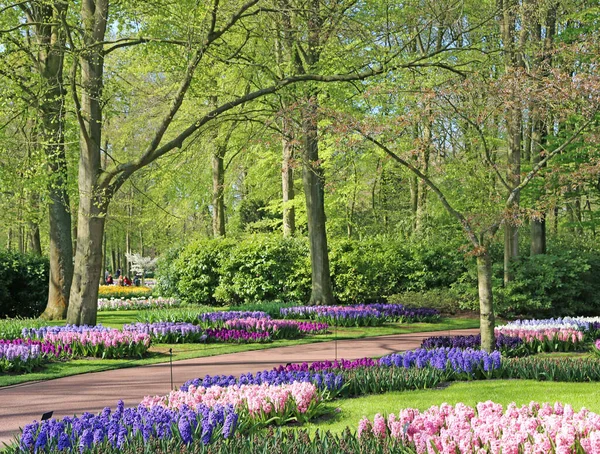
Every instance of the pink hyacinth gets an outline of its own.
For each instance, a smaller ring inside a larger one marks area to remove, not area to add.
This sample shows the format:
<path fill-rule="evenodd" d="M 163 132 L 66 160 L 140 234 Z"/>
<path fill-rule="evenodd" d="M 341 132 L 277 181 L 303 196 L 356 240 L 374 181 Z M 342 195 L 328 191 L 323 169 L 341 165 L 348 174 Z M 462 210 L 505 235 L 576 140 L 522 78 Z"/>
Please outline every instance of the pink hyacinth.
<path fill-rule="evenodd" d="M 579 452 L 577 448 L 580 444 L 585 453 L 600 454 L 600 416 L 585 409 L 575 413 L 571 406 L 558 403 L 554 405 L 533 403 L 519 407 L 513 402 L 504 409 L 500 404 L 488 401 L 478 404 L 476 410 L 463 404 L 434 406 L 424 412 L 414 409 L 404 409 L 397 415 L 392 414 L 388 416 L 386 425 L 381 415 L 376 415 L 372 424 L 368 419 L 361 420 L 358 427 L 358 437 L 371 433 L 379 438 L 391 437 L 400 440 L 408 447 L 415 450 L 418 454 L 449 453 L 522 454 L 568 453 Z"/>

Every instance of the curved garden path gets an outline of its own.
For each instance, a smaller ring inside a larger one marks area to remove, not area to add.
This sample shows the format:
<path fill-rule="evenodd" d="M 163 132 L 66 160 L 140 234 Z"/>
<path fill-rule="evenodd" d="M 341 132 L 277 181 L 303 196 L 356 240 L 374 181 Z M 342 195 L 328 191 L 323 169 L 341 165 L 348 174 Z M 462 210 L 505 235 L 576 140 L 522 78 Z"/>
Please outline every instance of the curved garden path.
<path fill-rule="evenodd" d="M 20 428 L 36 419 L 46 412 L 53 411 L 56 418 L 90 411 L 95 413 L 107 406 L 114 408 L 119 399 L 124 400 L 126 406 L 135 406 L 147 395 L 165 395 L 171 390 L 171 371 L 168 363 L 84 374 L 40 382 L 33 382 L 0 388 L 0 444 L 11 441 Z M 177 387 L 187 380 L 208 375 L 227 374 L 238 375 L 248 372 L 257 372 L 270 369 L 281 364 L 335 359 L 337 350 L 337 358 L 356 359 L 364 357 L 375 357 L 419 347 L 424 338 L 436 335 L 461 335 L 479 333 L 478 329 L 455 330 L 391 335 L 367 338 L 316 343 L 229 354 L 173 362 L 173 383 Z"/>

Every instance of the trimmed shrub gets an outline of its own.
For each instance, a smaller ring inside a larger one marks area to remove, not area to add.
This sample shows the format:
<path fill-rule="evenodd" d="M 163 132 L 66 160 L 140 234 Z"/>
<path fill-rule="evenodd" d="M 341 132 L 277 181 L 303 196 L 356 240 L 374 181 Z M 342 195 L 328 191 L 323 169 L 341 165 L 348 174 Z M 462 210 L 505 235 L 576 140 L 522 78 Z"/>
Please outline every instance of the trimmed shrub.
<path fill-rule="evenodd" d="M 19 253 L 11 251 L 0 251 L 0 318 L 11 317 L 38 317 L 44 310 L 47 302 L 49 275 L 49 260 L 45 257 Z"/>
<path fill-rule="evenodd" d="M 239 304 L 258 302 L 299 302 L 307 300 L 310 294 L 310 265 L 308 261 L 308 248 L 305 241 L 294 238 L 283 238 L 271 235 L 254 235 L 237 243 L 221 261 L 219 271 L 221 278 L 214 295 L 217 301 L 224 303 Z"/>

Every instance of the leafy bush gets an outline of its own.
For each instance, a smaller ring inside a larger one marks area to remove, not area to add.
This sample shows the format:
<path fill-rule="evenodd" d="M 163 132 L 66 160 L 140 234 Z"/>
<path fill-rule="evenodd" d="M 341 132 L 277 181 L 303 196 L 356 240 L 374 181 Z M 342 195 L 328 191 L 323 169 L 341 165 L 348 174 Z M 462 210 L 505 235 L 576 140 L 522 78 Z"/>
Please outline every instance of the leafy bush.
<path fill-rule="evenodd" d="M 279 235 L 256 234 L 236 240 L 227 239 L 201 240 L 183 249 L 170 265 L 164 259 L 159 263 L 157 280 L 161 294 L 181 298 L 184 302 L 239 305 L 246 304 L 297 303 L 307 301 L 310 294 L 310 267 L 308 241 L 298 238 L 283 238 Z M 432 287 L 447 287 L 466 270 L 463 256 L 457 244 L 435 245 L 428 242 L 412 243 L 381 238 L 362 241 L 336 240 L 330 242 L 330 259 L 335 298 L 342 304 L 378 302 L 385 296 L 408 290 L 420 290 Z M 169 253 L 170 258 L 176 253 Z"/>
<path fill-rule="evenodd" d="M 524 316 L 551 316 L 594 315 L 600 308 L 600 281 L 595 277 L 600 269 L 600 253 L 592 251 L 588 252 L 563 251 L 547 254 L 521 257 L 512 263 L 514 280 L 504 287 L 503 280 L 503 266 L 500 261 L 493 265 L 493 280 L 495 304 L 497 314 L 505 317 Z M 477 292 L 477 280 L 474 269 L 463 274 L 451 288 L 460 301 L 461 308 L 473 309 L 478 307 Z"/>
<path fill-rule="evenodd" d="M 430 308 L 438 310 L 442 315 L 455 315 L 460 309 L 458 301 L 455 295 L 445 288 L 437 288 L 423 291 L 409 291 L 397 294 L 391 295 L 387 297 L 387 302 L 391 304 L 401 304 L 408 308 Z"/>
<path fill-rule="evenodd" d="M 221 277 L 219 284 L 215 292 L 215 298 L 222 303 L 231 303 L 235 304 L 259 302 L 300 302 L 308 299 L 310 290 L 310 269 L 308 261 L 308 249 L 305 241 L 293 238 L 282 238 L 271 235 L 255 235 L 243 241 L 238 242 L 221 261 L 219 270 Z"/>
<path fill-rule="evenodd" d="M 23 254 L 11 251 L 0 251 L 0 318 L 11 317 L 38 317 L 44 310 L 47 302 L 49 275 L 49 263 L 47 258 L 35 255 Z"/>
<path fill-rule="evenodd" d="M 231 240 L 221 239 L 213 240 L 199 240 L 186 247 L 175 261 L 173 265 L 177 271 L 179 278 L 176 285 L 178 295 L 184 302 L 214 305 L 220 302 L 215 297 L 215 292 L 220 282 L 222 274 L 220 267 L 224 259 L 229 255 L 234 244 Z"/>

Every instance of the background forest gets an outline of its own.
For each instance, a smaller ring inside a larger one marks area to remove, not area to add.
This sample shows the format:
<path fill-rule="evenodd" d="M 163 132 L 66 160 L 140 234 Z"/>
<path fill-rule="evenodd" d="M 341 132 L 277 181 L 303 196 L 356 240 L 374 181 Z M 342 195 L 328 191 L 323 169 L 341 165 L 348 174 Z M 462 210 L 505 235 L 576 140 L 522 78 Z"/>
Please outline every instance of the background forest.
<path fill-rule="evenodd" d="M 105 269 L 131 274 L 126 252 L 159 258 L 158 291 L 192 302 L 218 304 L 281 302 L 343 303 L 377 301 L 387 297 L 414 304 L 439 305 L 453 309 L 479 309 L 488 320 L 494 294 L 496 310 L 504 316 L 545 312 L 552 315 L 597 313 L 600 308 L 600 249 L 598 245 L 600 177 L 598 138 L 600 6 L 588 0 L 395 1 L 315 0 L 187 1 L 32 0 L 16 3 L 0 1 L 0 243 L 3 247 L 0 275 L 1 315 L 44 313 L 49 319 L 67 317 L 71 323 L 94 322 L 98 285 Z M 38 296 L 13 296 L 30 285 Z M 45 260 L 20 254 L 49 257 L 50 295 Z"/>

